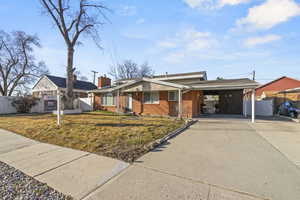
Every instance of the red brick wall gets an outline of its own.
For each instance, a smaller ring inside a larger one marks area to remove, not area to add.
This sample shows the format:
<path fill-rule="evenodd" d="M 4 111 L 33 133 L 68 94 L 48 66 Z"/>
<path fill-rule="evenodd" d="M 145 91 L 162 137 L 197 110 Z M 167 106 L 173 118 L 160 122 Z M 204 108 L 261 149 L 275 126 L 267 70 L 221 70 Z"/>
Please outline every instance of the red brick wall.
<path fill-rule="evenodd" d="M 143 108 L 144 106 L 142 115 L 143 114 L 148 115 L 155 115 L 164 116 L 168 116 L 170 112 L 168 98 L 168 92 L 166 91 L 162 91 L 160 92 L 159 93 L 159 104 L 145 104 L 144 103 Z"/>
<path fill-rule="evenodd" d="M 263 87 L 259 88 L 256 90 L 256 94 L 257 96 L 261 96 L 264 91 L 280 91 L 293 88 L 300 87 L 300 81 L 287 77 L 283 77 L 283 78 L 278 80 Z"/>
<path fill-rule="evenodd" d="M 184 94 L 183 93 L 182 102 L 182 115 L 187 118 L 196 117 L 201 114 L 201 104 L 203 101 L 203 92 L 201 91 L 191 91 Z"/>
<path fill-rule="evenodd" d="M 168 116 L 178 116 L 178 102 L 172 101 L 168 101 L 168 91 L 159 91 L 159 104 L 143 104 L 143 92 L 136 92 L 132 94 L 133 106 L 133 112 L 137 115 L 145 115 Z M 183 94 L 182 104 L 183 110 L 183 117 L 191 118 L 192 117 L 197 117 L 201 112 L 201 108 L 200 106 L 203 101 L 203 91 L 191 91 Z M 116 112 L 117 108 L 116 106 L 101 106 L 101 99 L 100 95 L 95 95 L 95 110 L 105 110 L 113 112 Z M 126 94 L 123 94 L 120 98 L 120 109 L 124 113 L 127 102 Z"/>
<path fill-rule="evenodd" d="M 143 96 L 141 92 L 136 92 L 132 94 L 132 108 L 133 106 L 132 110 L 134 113 L 138 115 L 142 114 L 143 110 L 143 107 L 142 102 Z"/>
<path fill-rule="evenodd" d="M 95 110 L 103 110 L 113 112 L 117 112 L 117 106 L 105 106 L 101 105 L 101 94 L 96 94 L 94 98 L 94 106 Z M 121 112 L 124 112 L 125 111 L 126 103 L 126 96 L 122 95 L 121 97 L 120 95 L 120 106 L 119 108 Z"/>

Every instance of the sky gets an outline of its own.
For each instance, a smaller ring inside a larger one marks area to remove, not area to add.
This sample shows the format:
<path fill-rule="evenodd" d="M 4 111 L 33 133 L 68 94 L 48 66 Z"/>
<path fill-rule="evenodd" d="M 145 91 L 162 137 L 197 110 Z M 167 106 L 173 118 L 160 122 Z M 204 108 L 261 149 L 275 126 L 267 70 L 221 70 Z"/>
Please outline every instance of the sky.
<path fill-rule="evenodd" d="M 285 75 L 300 79 L 300 0 L 150 0 L 103 0 L 102 2 L 112 11 L 106 14 L 109 20 L 99 29 L 102 49 L 98 48 L 89 38 L 80 37 L 81 45 L 76 47 L 75 66 L 82 74 L 92 80 L 93 78 L 92 70 L 98 71 L 100 75 L 107 74 L 111 66 L 128 59 L 132 60 L 140 64 L 147 62 L 152 66 L 156 74 L 207 71 L 208 79 L 214 79 L 218 77 L 227 78 L 252 78 L 251 71 L 256 70 L 256 78 L 258 82 L 264 83 Z M 65 76 L 66 56 L 66 47 L 62 38 L 49 17 L 42 14 L 40 5 L 38 0 L 0 0 L 0 29 L 9 32 L 17 30 L 22 30 L 29 34 L 36 34 L 41 40 L 42 48 L 36 49 L 34 53 L 37 59 L 45 61 L 52 75 Z"/>

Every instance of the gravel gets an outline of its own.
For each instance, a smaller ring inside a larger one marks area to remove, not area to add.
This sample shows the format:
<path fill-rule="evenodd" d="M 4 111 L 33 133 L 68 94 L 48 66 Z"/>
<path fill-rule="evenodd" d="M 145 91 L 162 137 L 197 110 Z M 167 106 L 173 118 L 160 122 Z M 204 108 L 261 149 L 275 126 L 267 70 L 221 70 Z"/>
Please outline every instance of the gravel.
<path fill-rule="evenodd" d="M 40 182 L 18 170 L 0 161 L 0 199 L 7 200 L 47 200 L 70 200 L 73 198 L 56 191 L 45 184 Z"/>

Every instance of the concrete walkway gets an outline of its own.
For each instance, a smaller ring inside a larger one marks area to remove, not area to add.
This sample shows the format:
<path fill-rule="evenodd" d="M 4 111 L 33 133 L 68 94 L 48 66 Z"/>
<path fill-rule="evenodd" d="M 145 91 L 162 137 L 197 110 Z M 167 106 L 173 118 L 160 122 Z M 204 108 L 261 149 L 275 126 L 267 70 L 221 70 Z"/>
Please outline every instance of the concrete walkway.
<path fill-rule="evenodd" d="M 261 199 L 284 200 L 300 200 L 300 171 L 297 163 L 300 152 L 299 145 L 299 124 L 261 120 L 256 124 L 250 124 L 248 120 L 236 119 L 201 119 L 201 121 L 193 126 L 182 134 L 171 140 L 170 143 L 147 154 L 116 177 L 90 195 L 86 199 L 90 200 L 105 199 L 116 200 L 120 199 L 125 200 L 140 199 L 149 200 L 153 199 L 174 200 L 186 199 L 205 200 L 256 200 Z M 294 134 L 286 139 L 266 139 L 269 134 L 281 134 Z M 293 148 L 286 148 L 290 144 Z"/>
<path fill-rule="evenodd" d="M 47 144 L 40 143 L 23 137 L 7 131 L 0 129 L 0 160 L 18 169 L 42 182 L 44 182 L 55 189 L 63 193 L 71 196 L 77 199 L 82 199 L 97 189 L 113 177 L 129 166 L 128 164 L 117 160 L 84 152 Z"/>

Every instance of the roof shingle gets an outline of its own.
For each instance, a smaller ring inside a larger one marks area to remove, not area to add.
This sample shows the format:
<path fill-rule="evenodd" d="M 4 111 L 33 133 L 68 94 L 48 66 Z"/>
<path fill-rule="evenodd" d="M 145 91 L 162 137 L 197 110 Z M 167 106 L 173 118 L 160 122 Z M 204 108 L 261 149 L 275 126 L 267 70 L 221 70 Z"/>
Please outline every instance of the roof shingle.
<path fill-rule="evenodd" d="M 97 86 L 90 82 L 83 81 L 77 80 L 74 84 L 74 89 L 85 90 L 92 90 L 97 89 Z M 66 88 L 66 78 L 59 77 L 50 75 L 46 75 L 46 77 L 50 80 L 57 86 L 61 88 Z"/>

